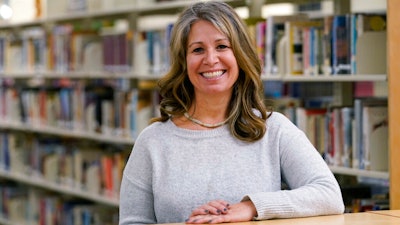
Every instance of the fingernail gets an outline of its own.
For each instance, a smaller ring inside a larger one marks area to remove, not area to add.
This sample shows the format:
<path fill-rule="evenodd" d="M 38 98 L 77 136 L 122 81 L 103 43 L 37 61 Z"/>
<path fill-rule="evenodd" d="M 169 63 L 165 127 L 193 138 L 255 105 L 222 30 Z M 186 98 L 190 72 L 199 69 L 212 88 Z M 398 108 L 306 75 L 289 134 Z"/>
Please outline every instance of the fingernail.
<path fill-rule="evenodd" d="M 217 210 L 217 213 L 220 214 L 222 212 L 219 210 Z"/>
<path fill-rule="evenodd" d="M 213 220 L 209 220 L 208 223 L 211 223 L 212 221 Z"/>
<path fill-rule="evenodd" d="M 209 210 L 206 209 L 205 211 L 204 209 L 205 213 L 209 213 Z"/>
<path fill-rule="evenodd" d="M 224 211 L 227 211 L 227 208 L 224 208 Z"/>

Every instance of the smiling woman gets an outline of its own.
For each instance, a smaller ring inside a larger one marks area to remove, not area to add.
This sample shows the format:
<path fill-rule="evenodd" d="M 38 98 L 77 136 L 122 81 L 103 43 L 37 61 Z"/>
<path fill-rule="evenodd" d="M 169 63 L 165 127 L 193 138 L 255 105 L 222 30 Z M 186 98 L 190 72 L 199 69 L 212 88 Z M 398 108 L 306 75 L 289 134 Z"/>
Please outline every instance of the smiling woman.
<path fill-rule="evenodd" d="M 226 109 L 232 94 L 233 86 L 237 79 L 239 74 L 238 66 L 228 38 L 222 33 L 214 27 L 212 23 L 204 20 L 199 20 L 192 24 L 192 28 L 189 34 L 188 43 L 188 47 L 186 59 L 187 63 L 188 77 L 195 90 L 194 97 L 196 101 L 197 107 L 193 105 L 188 109 L 190 114 L 200 117 L 210 117 L 214 118 L 219 115 L 223 119 L 228 114 L 224 111 L 221 113 L 220 109 Z M 220 104 L 225 104 L 216 108 L 215 116 L 209 114 L 211 113 L 208 109 L 207 104 L 213 104 L 213 102 Z M 225 98 L 225 103 L 220 100 Z M 202 109 L 207 111 L 201 112 Z"/>
<path fill-rule="evenodd" d="M 263 86 L 260 78 L 262 70 L 261 64 L 243 21 L 229 5 L 220 1 L 196 2 L 181 13 L 172 31 L 170 47 L 171 55 L 171 66 L 169 71 L 159 82 L 161 96 L 160 111 L 161 116 L 153 119 L 153 123 L 142 131 L 136 141 L 124 171 L 120 192 L 120 224 L 176 223 L 180 222 L 193 223 L 214 223 L 237 222 L 278 218 L 300 217 L 343 213 L 344 209 L 340 188 L 333 175 L 320 155 L 301 130 L 282 114 L 270 111 L 263 101 Z M 283 182 L 289 187 L 285 190 L 280 190 Z"/>
<path fill-rule="evenodd" d="M 171 54 L 171 68 L 164 78 L 160 80 L 161 94 L 163 98 L 161 105 L 161 117 L 154 121 L 167 121 L 171 117 L 178 126 L 193 129 L 206 129 L 182 117 L 185 112 L 200 121 L 211 124 L 220 122 L 228 118 L 238 118 L 234 120 L 230 119 L 228 123 L 233 127 L 232 134 L 243 140 L 255 140 L 261 138 L 265 131 L 266 108 L 263 102 L 263 91 L 260 76 L 262 68 L 246 26 L 230 5 L 211 2 L 207 4 L 196 4 L 190 7 L 199 14 L 182 13 L 175 25 L 170 44 Z M 257 110 L 261 116 L 254 116 L 253 109 Z M 215 6 L 216 10 L 211 8 Z"/>

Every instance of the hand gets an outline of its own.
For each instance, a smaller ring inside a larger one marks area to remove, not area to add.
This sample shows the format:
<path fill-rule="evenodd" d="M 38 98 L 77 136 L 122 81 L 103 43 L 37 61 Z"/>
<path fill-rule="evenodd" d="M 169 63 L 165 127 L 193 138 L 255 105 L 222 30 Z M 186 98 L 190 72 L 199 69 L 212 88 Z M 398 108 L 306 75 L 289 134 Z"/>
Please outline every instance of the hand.
<path fill-rule="evenodd" d="M 210 215 L 208 214 L 215 215 L 226 214 L 229 208 L 229 203 L 225 201 L 221 200 L 214 200 L 193 210 L 190 216 L 191 217 L 193 217 L 199 215 Z"/>
<path fill-rule="evenodd" d="M 212 201 L 205 205 L 199 207 L 193 211 L 186 223 L 190 224 L 213 223 L 239 222 L 251 221 L 257 214 L 254 204 L 250 201 L 246 201 L 231 205 L 227 204 L 225 201 L 219 200 L 215 200 L 217 201 Z"/>

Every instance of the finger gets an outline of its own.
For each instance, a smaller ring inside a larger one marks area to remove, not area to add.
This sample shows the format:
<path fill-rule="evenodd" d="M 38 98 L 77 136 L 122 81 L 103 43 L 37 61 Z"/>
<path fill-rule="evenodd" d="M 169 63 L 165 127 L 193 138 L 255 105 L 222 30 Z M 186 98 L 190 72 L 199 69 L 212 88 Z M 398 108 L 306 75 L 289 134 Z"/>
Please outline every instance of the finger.
<path fill-rule="evenodd" d="M 193 210 L 190 216 L 193 217 L 191 216 L 201 215 L 205 215 L 210 213 L 210 210 L 216 211 L 214 210 L 216 209 L 212 207 L 207 205 L 203 205 L 205 206 L 202 206 L 198 208 Z"/>
<path fill-rule="evenodd" d="M 226 223 L 230 222 L 229 215 L 223 214 L 219 215 L 218 215 L 214 217 L 210 220 L 208 222 L 209 224 L 213 224 Z"/>
<path fill-rule="evenodd" d="M 215 209 L 209 209 L 210 213 L 215 215 L 224 214 L 228 212 L 228 210 L 229 204 L 226 202 L 221 200 L 218 200 L 210 202 L 207 204 L 211 206 Z"/>
<path fill-rule="evenodd" d="M 198 224 L 211 223 L 213 219 L 216 216 L 214 215 L 206 214 L 208 215 L 199 215 L 191 217 L 188 218 L 185 222 L 188 224 Z"/>
<path fill-rule="evenodd" d="M 229 215 L 222 214 L 220 215 L 214 215 L 208 214 L 210 215 L 202 215 L 189 218 L 186 222 L 186 223 L 191 224 L 202 224 L 206 223 L 211 224 L 216 224 L 230 222 Z"/>

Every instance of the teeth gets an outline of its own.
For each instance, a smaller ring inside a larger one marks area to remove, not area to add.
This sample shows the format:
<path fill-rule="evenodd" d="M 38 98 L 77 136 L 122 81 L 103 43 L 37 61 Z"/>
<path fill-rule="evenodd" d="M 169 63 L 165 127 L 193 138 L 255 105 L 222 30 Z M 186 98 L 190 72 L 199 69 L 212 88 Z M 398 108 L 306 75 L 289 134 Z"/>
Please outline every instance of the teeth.
<path fill-rule="evenodd" d="M 212 78 L 217 77 L 223 74 L 223 71 L 213 71 L 215 72 L 210 72 L 202 73 L 203 76 L 207 78 Z"/>

